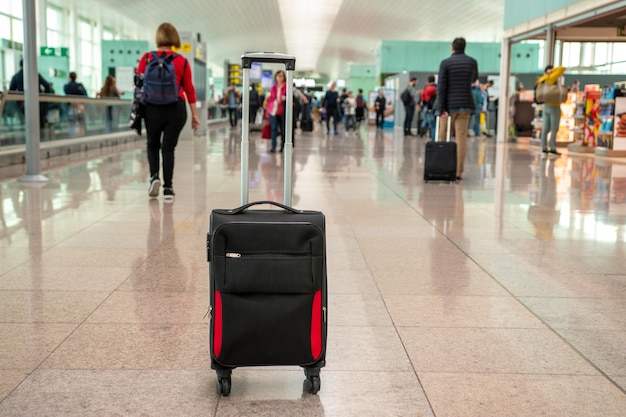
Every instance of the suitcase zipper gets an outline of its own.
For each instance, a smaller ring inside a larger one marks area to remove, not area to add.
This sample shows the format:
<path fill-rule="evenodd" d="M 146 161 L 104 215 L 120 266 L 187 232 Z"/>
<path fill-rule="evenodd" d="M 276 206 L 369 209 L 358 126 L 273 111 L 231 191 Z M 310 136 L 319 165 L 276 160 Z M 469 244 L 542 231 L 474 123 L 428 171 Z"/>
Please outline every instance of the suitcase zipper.
<path fill-rule="evenodd" d="M 273 257 L 307 257 L 312 255 L 309 253 L 274 253 L 272 254 L 244 254 L 248 257 L 258 257 L 262 258 Z M 225 255 L 226 258 L 231 258 L 236 259 L 241 258 L 245 255 L 240 253 L 234 252 L 226 252 Z"/>

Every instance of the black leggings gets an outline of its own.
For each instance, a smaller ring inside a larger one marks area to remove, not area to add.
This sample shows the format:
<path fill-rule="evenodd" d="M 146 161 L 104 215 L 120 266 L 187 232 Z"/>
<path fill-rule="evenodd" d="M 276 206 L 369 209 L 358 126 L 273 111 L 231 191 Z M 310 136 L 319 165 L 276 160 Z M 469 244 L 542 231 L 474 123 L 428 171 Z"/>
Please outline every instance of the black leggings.
<path fill-rule="evenodd" d="M 175 103 L 167 105 L 146 105 L 146 113 L 145 120 L 147 136 L 147 153 L 151 177 L 158 176 L 160 168 L 159 152 L 163 158 L 163 183 L 164 187 L 172 187 L 172 182 L 174 166 L 174 151 L 177 144 L 180 133 L 185 124 L 187 118 L 187 114 L 184 100 L 180 99 Z"/>

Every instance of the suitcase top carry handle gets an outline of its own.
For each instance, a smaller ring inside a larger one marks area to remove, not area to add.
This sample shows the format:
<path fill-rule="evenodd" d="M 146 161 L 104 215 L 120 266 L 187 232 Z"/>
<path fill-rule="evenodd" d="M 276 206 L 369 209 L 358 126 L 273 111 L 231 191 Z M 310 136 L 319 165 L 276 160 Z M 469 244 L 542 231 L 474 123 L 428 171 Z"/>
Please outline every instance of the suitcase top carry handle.
<path fill-rule="evenodd" d="M 287 211 L 291 212 L 295 214 L 301 214 L 302 212 L 286 205 L 272 201 L 257 201 L 255 202 L 249 203 L 235 209 L 231 210 L 233 214 L 238 214 L 242 212 L 255 205 L 270 204 L 281 208 Z"/>
<path fill-rule="evenodd" d="M 281 63 L 285 65 L 287 71 L 294 71 L 296 58 L 294 56 L 272 52 L 256 52 L 254 53 L 249 53 L 241 55 L 242 63 L 242 68 L 251 68 L 251 64 L 254 62 Z"/>

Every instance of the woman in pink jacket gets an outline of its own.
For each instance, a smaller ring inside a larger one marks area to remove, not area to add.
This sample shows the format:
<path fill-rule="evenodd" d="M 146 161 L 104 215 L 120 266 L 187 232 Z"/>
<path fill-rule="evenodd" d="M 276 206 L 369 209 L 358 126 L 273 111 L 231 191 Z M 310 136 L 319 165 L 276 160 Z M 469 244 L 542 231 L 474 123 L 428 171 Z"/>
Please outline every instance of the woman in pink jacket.
<path fill-rule="evenodd" d="M 271 148 L 270 152 L 276 152 L 278 130 L 280 129 L 281 139 L 280 153 L 283 151 L 285 140 L 285 115 L 286 93 L 286 73 L 282 70 L 276 71 L 275 78 L 275 82 L 271 89 L 267 102 L 267 106 L 266 110 L 269 114 L 271 130 Z"/>

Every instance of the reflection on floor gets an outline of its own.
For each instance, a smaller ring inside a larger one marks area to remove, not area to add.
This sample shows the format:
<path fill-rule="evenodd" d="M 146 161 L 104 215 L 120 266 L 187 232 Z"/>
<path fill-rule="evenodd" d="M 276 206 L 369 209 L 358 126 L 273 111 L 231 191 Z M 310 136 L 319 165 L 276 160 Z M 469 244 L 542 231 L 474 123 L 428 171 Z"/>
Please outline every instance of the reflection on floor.
<path fill-rule="evenodd" d="M 497 144 L 492 140 L 470 138 L 464 180 L 455 184 L 422 182 L 425 139 L 369 128 L 327 137 L 318 129 L 312 134 L 297 133 L 292 201 L 296 207 L 324 211 L 328 225 L 329 327 L 328 355 L 319 396 L 303 393 L 303 372 L 296 368 L 245 368 L 234 370 L 232 396 L 219 398 L 208 352 L 208 269 L 204 247 L 209 215 L 212 208 L 232 208 L 239 204 L 240 135 L 217 126 L 205 138 L 181 140 L 176 153 L 175 202 L 147 198 L 147 159 L 141 143 L 68 157 L 43 167 L 48 183 L 28 185 L 17 181 L 16 168 L 0 172 L 0 416 L 135 415 L 166 416 L 324 416 L 623 416 L 626 405 L 626 162 L 582 156 L 545 157 L 525 144 Z M 283 200 L 283 154 L 267 153 L 267 143 L 254 134 L 251 141 L 250 200 Z"/>

